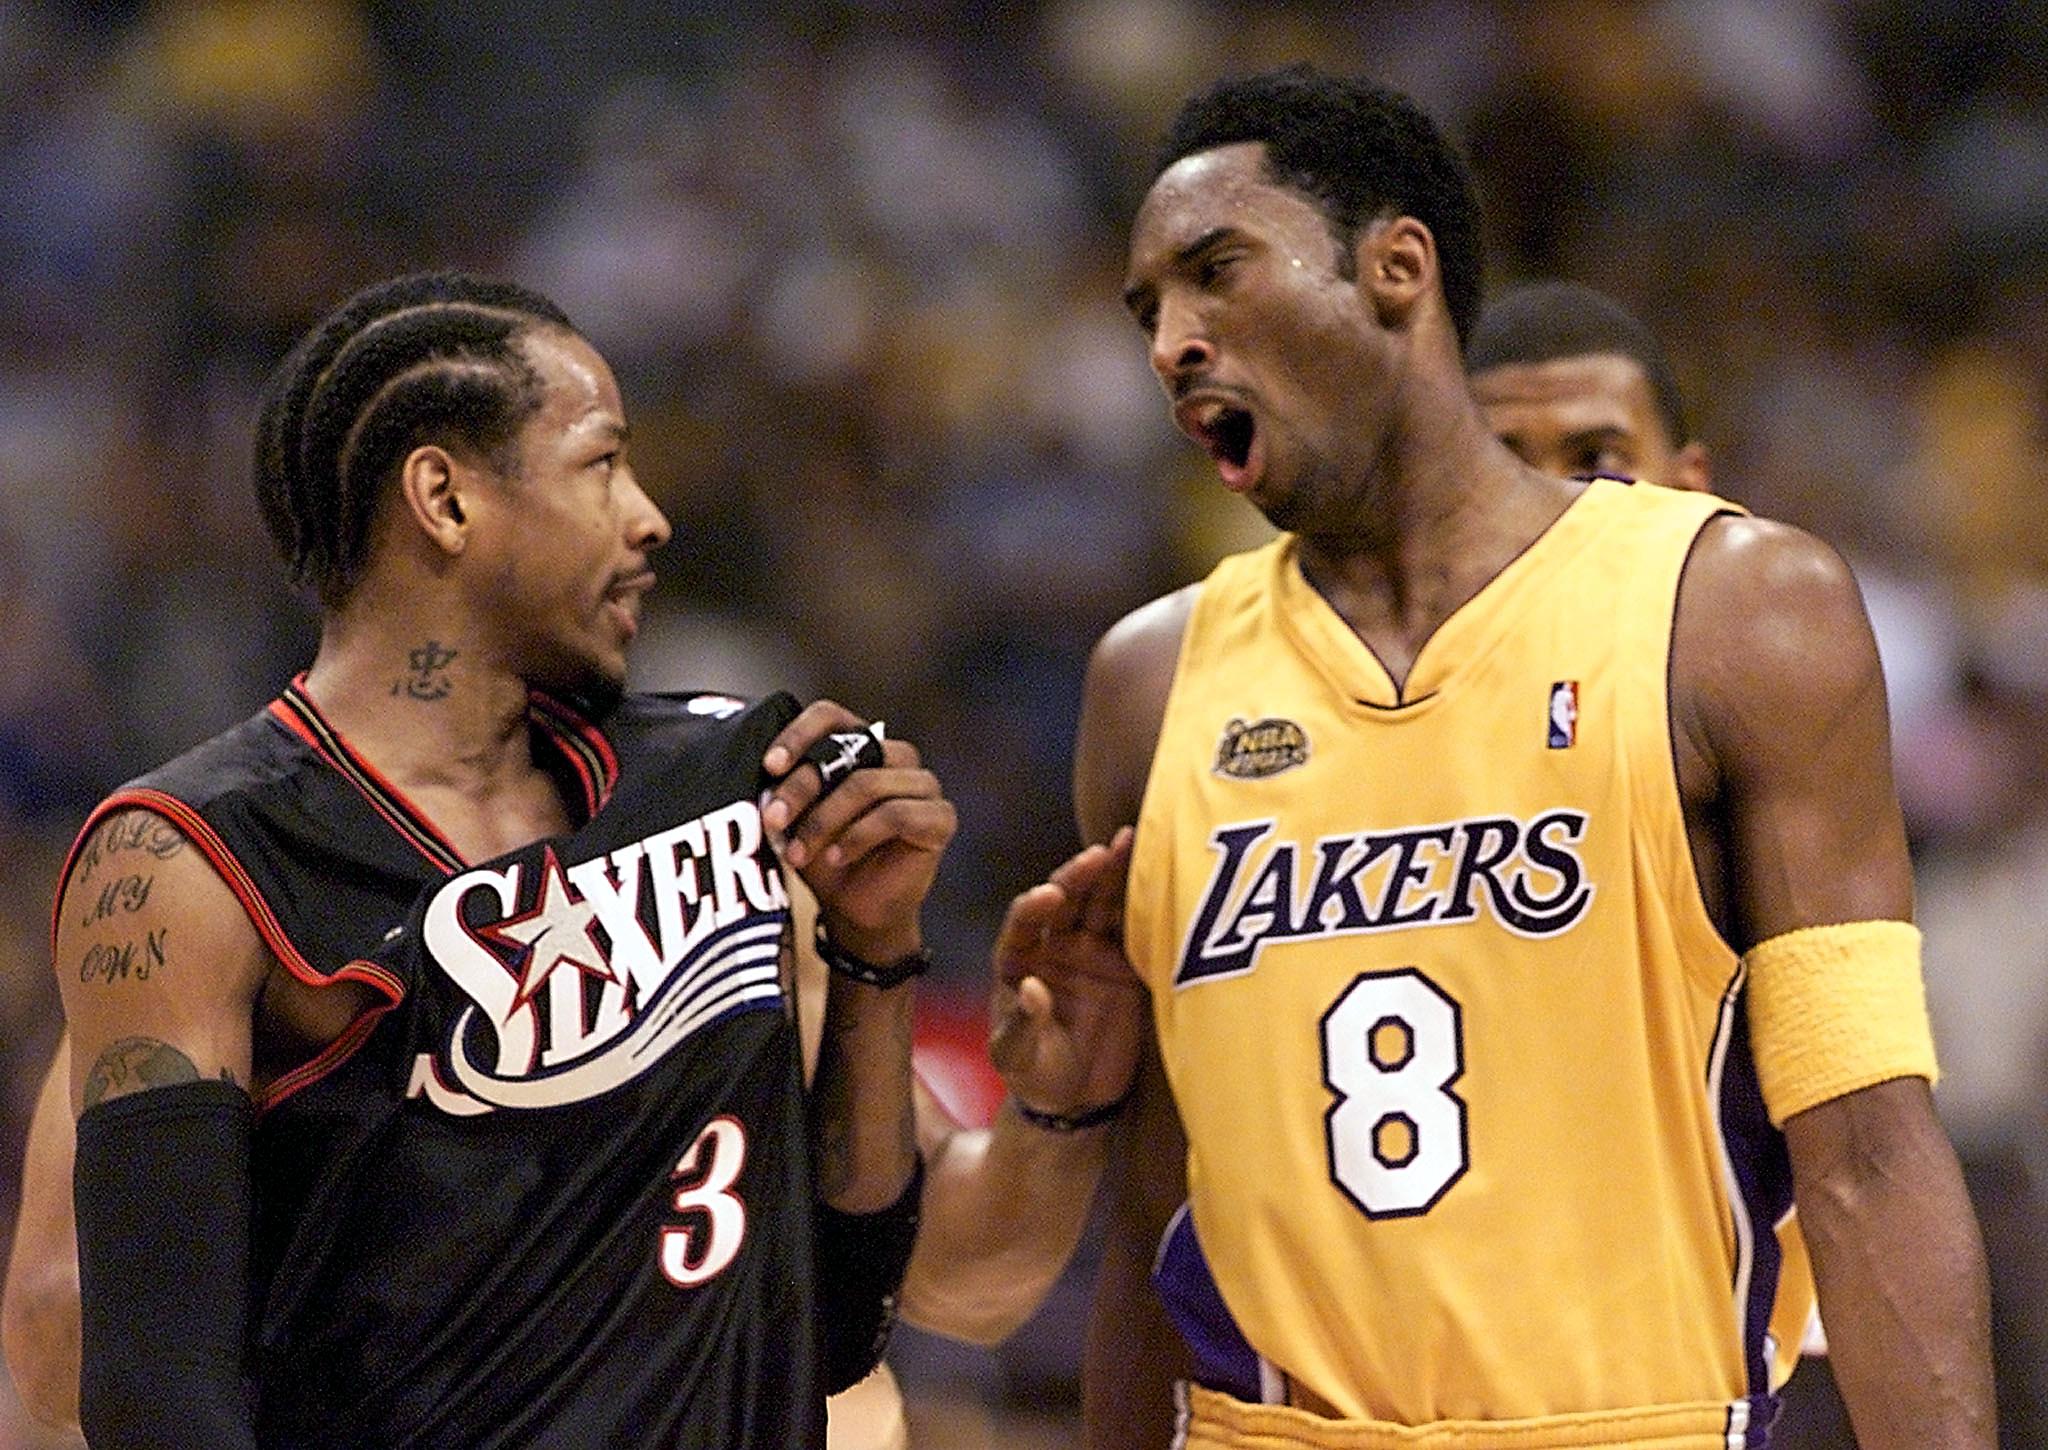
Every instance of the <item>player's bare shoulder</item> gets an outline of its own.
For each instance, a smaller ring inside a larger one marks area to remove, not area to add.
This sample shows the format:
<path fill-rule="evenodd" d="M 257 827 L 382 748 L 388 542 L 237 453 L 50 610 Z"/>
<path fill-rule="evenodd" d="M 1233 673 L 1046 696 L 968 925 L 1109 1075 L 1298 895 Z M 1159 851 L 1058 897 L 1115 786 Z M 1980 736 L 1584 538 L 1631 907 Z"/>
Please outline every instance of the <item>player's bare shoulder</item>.
<path fill-rule="evenodd" d="M 1845 714 L 1883 706 L 1883 682 L 1868 616 L 1850 566 L 1831 546 L 1801 529 L 1768 519 L 1729 514 L 1712 519 L 1701 529 L 1679 589 L 1672 645 L 1673 717 L 1727 766 L 1750 748 L 1795 746 L 1829 737 Z"/>
<path fill-rule="evenodd" d="M 1091 675 L 1099 672 L 1111 675 L 1118 686 L 1129 686 L 1132 673 L 1164 669 L 1170 677 L 1188 621 L 1203 587 L 1199 581 L 1142 604 L 1114 623 L 1097 642 L 1091 662 Z"/>
<path fill-rule="evenodd" d="M 246 1038 L 250 1009 L 263 983 L 267 953 L 230 887 L 184 831 L 162 814 L 143 808 L 120 808 L 93 823 L 70 860 L 55 919 L 53 964 L 74 1038 L 92 1048 L 76 1065 L 83 1105 L 146 1087 L 167 1085 L 189 1075 L 195 1052 L 190 1043 L 168 1041 L 191 1030 L 194 1020 L 241 1020 L 227 1035 Z"/>
<path fill-rule="evenodd" d="M 1085 682 L 1075 764 L 1076 804 L 1085 838 L 1105 841 L 1118 826 L 1134 823 L 1189 621 L 1202 586 L 1197 582 L 1155 599 L 1125 615 L 1102 636 L 1092 654 Z"/>
<path fill-rule="evenodd" d="M 219 948 L 223 938 L 255 937 L 227 885 L 184 830 L 165 816 L 147 808 L 125 806 L 107 811 L 88 829 L 69 861 L 54 925 L 60 977 L 81 988 L 111 988 L 154 981 L 170 966 L 174 936 L 203 933 L 210 948 Z M 75 948 L 76 962 L 65 953 L 65 947 Z"/>

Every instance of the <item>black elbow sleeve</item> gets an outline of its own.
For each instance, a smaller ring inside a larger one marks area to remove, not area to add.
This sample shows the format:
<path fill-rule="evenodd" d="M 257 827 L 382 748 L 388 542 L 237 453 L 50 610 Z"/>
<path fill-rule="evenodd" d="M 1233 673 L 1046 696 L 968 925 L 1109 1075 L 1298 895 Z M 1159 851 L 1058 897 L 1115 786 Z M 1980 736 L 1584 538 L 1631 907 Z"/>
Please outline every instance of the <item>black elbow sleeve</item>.
<path fill-rule="evenodd" d="M 96 1105 L 78 1117 L 75 1185 L 82 1312 L 81 1423 L 93 1450 L 204 1446 L 224 1450 L 254 1450 L 253 1397 L 244 1366 L 248 1321 L 253 1107 L 245 1092 L 230 1083 L 199 1081 L 132 1094 Z"/>
<path fill-rule="evenodd" d="M 896 1319 L 898 1293 L 906 1272 L 919 1226 L 924 1167 L 920 1157 L 908 1185 L 893 1205 L 871 1214 L 846 1214 L 819 1203 L 815 1233 L 820 1315 L 827 1393 L 833 1395 L 859 1382 L 880 1362 Z"/>

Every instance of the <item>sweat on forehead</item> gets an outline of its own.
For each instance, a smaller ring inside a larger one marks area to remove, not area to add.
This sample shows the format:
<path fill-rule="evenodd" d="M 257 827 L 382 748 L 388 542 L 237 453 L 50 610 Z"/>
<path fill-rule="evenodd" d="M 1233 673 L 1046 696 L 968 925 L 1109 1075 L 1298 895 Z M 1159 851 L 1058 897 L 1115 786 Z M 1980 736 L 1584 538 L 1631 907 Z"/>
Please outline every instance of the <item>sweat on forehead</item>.
<path fill-rule="evenodd" d="M 1482 273 L 1479 215 L 1475 189 L 1462 156 L 1411 98 L 1363 79 L 1324 75 L 1303 64 L 1252 76 L 1225 80 L 1188 100 L 1172 123 L 1155 157 L 1155 179 L 1186 157 L 1247 141 L 1262 144 L 1270 177 L 1315 199 L 1347 246 L 1363 225 L 1390 212 L 1414 216 L 1428 228 L 1436 244 L 1445 299 L 1462 346 L 1480 309 Z"/>

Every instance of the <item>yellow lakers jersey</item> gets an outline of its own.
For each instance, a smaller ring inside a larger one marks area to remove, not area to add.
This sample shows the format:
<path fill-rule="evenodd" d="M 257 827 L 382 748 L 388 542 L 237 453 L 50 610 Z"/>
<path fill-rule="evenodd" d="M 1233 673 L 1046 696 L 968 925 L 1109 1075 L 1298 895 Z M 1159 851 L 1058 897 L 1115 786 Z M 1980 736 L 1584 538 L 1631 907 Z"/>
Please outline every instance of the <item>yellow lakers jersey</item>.
<path fill-rule="evenodd" d="M 1250 1402 L 1316 1404 L 1323 1414 L 1409 1426 L 1691 1407 L 1735 1447 L 1757 1433 L 1813 1300 L 1802 1252 L 1784 1256 L 1775 1229 L 1790 1222 L 1791 1178 L 1783 1141 L 1768 1123 L 1747 1054 L 1739 962 L 1708 919 L 1690 857 L 1668 724 L 1667 665 L 1678 579 L 1698 529 L 1729 504 L 1700 495 L 1597 481 L 1538 540 L 1436 631 L 1398 692 L 1375 656 L 1302 577 L 1291 539 L 1225 560 L 1204 583 L 1190 616 L 1140 817 L 1128 899 L 1127 946 L 1152 992 L 1160 1047 L 1189 1143 L 1189 1208 L 1161 1250 L 1159 1286 L 1196 1352 L 1204 1384 Z"/>

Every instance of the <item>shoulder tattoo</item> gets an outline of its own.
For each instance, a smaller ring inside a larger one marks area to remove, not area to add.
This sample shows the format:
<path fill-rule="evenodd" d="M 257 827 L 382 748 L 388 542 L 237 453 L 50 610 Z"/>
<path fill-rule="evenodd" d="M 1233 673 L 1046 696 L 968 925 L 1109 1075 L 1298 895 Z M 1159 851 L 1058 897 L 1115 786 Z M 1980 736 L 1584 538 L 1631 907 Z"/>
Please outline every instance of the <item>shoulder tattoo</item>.
<path fill-rule="evenodd" d="M 96 830 L 81 849 L 76 864 L 75 879 L 81 883 L 88 881 L 103 863 L 115 856 L 141 854 L 157 860 L 165 860 L 179 853 L 187 843 L 184 835 L 166 819 L 148 810 L 126 810 L 110 815 Z"/>

